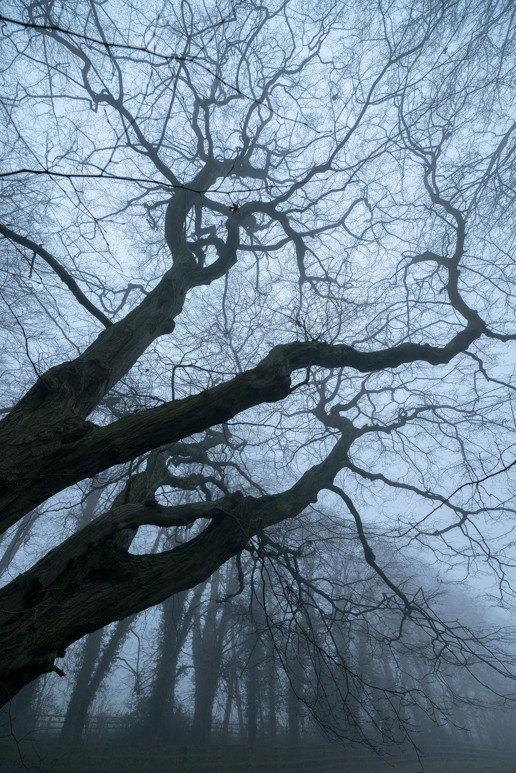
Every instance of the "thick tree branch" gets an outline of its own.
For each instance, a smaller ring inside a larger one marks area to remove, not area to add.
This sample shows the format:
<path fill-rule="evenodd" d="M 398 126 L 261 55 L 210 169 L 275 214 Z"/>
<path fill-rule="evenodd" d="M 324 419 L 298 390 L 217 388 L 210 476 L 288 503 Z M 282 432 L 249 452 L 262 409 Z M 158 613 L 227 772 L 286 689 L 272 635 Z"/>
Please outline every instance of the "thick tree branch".
<path fill-rule="evenodd" d="M 71 275 L 67 271 L 51 254 L 40 245 L 36 244 L 34 241 L 15 232 L 11 229 L 4 225 L 0 224 L 0 233 L 12 241 L 30 250 L 41 257 L 53 270 L 62 281 L 70 290 L 76 299 L 84 308 L 101 322 L 106 328 L 114 324 L 87 298 Z"/>
<path fill-rule="evenodd" d="M 299 342 L 276 346 L 255 368 L 237 375 L 231 380 L 193 396 L 134 414 L 104 427 L 99 427 L 76 418 L 55 424 L 32 437 L 29 449 L 19 445 L 19 425 L 25 418 L 25 402 L 29 397 L 37 404 L 38 393 L 47 394 L 53 387 L 48 374 L 42 377 L 19 405 L 0 425 L 6 443 L 12 442 L 11 450 L 0 463 L 0 522 L 4 530 L 38 504 L 64 488 L 114 465 L 126 462 L 153 448 L 182 439 L 227 421 L 243 411 L 265 402 L 276 402 L 288 396 L 291 390 L 291 375 L 293 371 L 316 366 L 327 368 L 350 368 L 364 373 L 395 368 L 408 363 L 422 361 L 435 365 L 444 364 L 463 351 L 483 333 L 482 324 L 470 323 L 443 347 L 408 343 L 375 352 L 362 352 L 346 345 L 332 345 L 317 341 Z M 61 386 L 57 379 L 56 390 Z M 12 417 L 16 420 L 11 428 Z"/>
<path fill-rule="evenodd" d="M 155 339 L 174 330 L 174 319 L 182 310 L 187 292 L 198 284 L 206 284 L 221 275 L 217 269 L 205 275 L 195 270 L 195 262 L 186 246 L 185 236 L 177 233 L 169 239 L 175 262 L 151 292 L 123 319 L 109 326 L 78 358 L 52 368 L 44 374 L 13 410 L 4 424 L 0 425 L 0 431 L 7 442 L 7 436 L 18 437 L 26 430 L 24 416 L 35 410 L 40 411 L 39 422 L 41 428 L 61 422 L 76 422 L 78 417 L 85 418 L 99 403 L 104 396 L 127 372 Z M 238 238 L 233 224 L 228 224 L 229 238 L 227 252 L 221 259 L 227 271 L 236 258 L 235 242 Z M 181 211 L 185 208 L 184 198 L 191 204 L 193 194 L 180 191 L 175 194 L 168 206 L 168 212 L 175 213 L 175 206 Z M 185 227 L 177 223 L 178 230 Z"/>
<path fill-rule="evenodd" d="M 0 638 L 2 652 L 0 678 L 0 704 L 4 703 L 25 684 L 40 674 L 54 670 L 54 658 L 63 656 L 67 646 L 77 639 L 113 621 L 161 602 L 169 596 L 197 585 L 205 580 L 221 565 L 244 548 L 252 537 L 268 526 L 298 515 L 311 503 L 316 501 L 320 490 L 329 487 L 347 459 L 350 437 L 342 436 L 325 460 L 306 471 L 294 486 L 282 493 L 255 498 L 235 493 L 216 502 L 202 502 L 166 508 L 154 502 L 119 505 L 93 522 L 49 553 L 27 572 L 21 575 L 0 591 Z M 210 518 L 211 522 L 198 536 L 171 550 L 155 555 L 132 555 L 127 550 L 139 525 L 177 526 L 190 523 L 199 518 Z"/>

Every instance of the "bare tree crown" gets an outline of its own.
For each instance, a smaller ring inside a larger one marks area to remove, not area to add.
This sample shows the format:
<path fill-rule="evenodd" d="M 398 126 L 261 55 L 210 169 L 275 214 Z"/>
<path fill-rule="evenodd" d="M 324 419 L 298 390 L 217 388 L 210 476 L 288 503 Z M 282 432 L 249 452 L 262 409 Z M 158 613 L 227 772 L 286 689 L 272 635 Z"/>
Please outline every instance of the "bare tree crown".
<path fill-rule="evenodd" d="M 0 425 L 0 519 L 5 546 L 22 544 L 29 522 L 33 551 L 14 550 L 18 575 L 1 590 L 0 623 L 4 643 L 0 687 L 5 702 L 31 679 L 52 669 L 70 642 L 202 582 L 227 560 L 247 550 L 284 565 L 298 584 L 304 581 L 276 539 L 295 540 L 299 523 L 316 534 L 319 517 L 348 539 L 350 525 L 376 602 L 350 589 L 349 608 L 359 617 L 380 613 L 385 603 L 400 629 L 418 625 L 439 663 L 448 647 L 454 662 L 486 663 L 499 673 L 510 673 L 490 642 L 442 619 L 420 585 L 391 576 L 374 549 L 379 536 L 397 550 L 470 572 L 487 570 L 502 599 L 511 594 L 509 569 L 514 501 L 509 483 L 514 457 L 513 399 L 514 301 L 514 21 L 510 2 L 320 2 L 313 8 L 295 0 L 267 2 L 29 2 L 2 4 L 3 117 L 1 245 L 3 250 L 4 417 Z M 322 591 L 307 580 L 304 587 L 327 612 L 341 604 L 342 575 Z M 170 542 L 154 554 L 135 551 L 142 526 L 154 526 Z M 91 487 L 101 492 L 89 523 L 68 518 Z M 186 528 L 185 541 L 171 548 L 170 534 Z"/>

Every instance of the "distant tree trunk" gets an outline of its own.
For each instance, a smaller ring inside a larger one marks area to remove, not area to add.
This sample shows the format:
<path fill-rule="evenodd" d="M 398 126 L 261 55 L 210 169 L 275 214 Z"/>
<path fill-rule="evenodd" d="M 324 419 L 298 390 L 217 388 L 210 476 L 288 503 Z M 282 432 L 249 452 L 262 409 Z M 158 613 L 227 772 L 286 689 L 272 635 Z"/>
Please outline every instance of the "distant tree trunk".
<path fill-rule="evenodd" d="M 286 701 L 288 728 L 288 738 L 290 743 L 297 744 L 300 738 L 300 728 L 302 712 L 302 706 L 300 698 L 303 694 L 305 687 L 304 663 L 306 659 L 306 654 L 303 650 L 303 642 L 298 641 L 296 646 L 290 650 L 288 669 L 289 682 Z"/>
<path fill-rule="evenodd" d="M 77 745 L 81 743 L 88 711 L 93 696 L 89 688 L 94 668 L 100 652 L 103 630 L 101 629 L 87 636 L 83 649 L 81 663 L 68 705 L 60 735 L 60 742 Z"/>
<path fill-rule="evenodd" d="M 150 745 L 165 739 L 173 711 L 175 683 L 180 646 L 177 641 L 177 628 L 174 624 L 175 620 L 181 616 L 186 599 L 188 593 L 184 592 L 166 600 L 162 605 L 161 638 L 161 644 L 154 676 L 146 709 L 146 715 L 144 721 L 144 738 Z"/>
<path fill-rule="evenodd" d="M 217 607 L 212 597 L 209 603 L 205 616 L 204 626 L 201 626 L 201 620 L 199 615 L 194 624 L 192 643 L 192 655 L 195 675 L 194 698 L 194 713 L 192 725 L 192 736 L 195 742 L 203 743 L 209 740 L 211 732 L 213 706 L 218 679 L 217 657 L 215 636 Z M 214 578 L 211 585 L 212 594 L 216 595 L 218 588 L 218 572 Z"/>
<path fill-rule="evenodd" d="M 379 680 L 380 684 L 383 684 L 387 690 L 395 691 L 397 686 L 395 673 L 396 665 L 389 657 L 384 657 L 381 661 L 380 668 L 372 669 L 373 677 Z M 393 727 L 392 714 L 389 707 L 383 706 L 381 710 L 379 706 L 379 701 L 376 701 L 375 706 L 377 715 L 379 718 L 378 724 L 381 731 L 381 742 L 392 737 L 392 731 Z M 421 678 L 425 679 L 425 669 L 421 673 Z M 420 685 L 416 684 L 414 686 L 417 690 Z M 369 675 L 366 670 L 365 673 L 367 678 Z"/>
<path fill-rule="evenodd" d="M 334 638 L 341 664 L 351 662 L 358 678 L 350 679 L 349 684 L 335 683 L 332 663 L 327 663 L 325 668 L 326 678 L 330 683 L 327 689 L 328 695 L 328 725 L 336 724 L 334 717 L 338 717 L 337 721 L 343 726 L 352 737 L 358 737 L 359 742 L 363 740 L 362 731 L 363 708 L 365 696 L 364 683 L 375 683 L 373 673 L 376 664 L 370 650 L 367 629 L 363 626 L 358 627 L 356 635 L 352 638 L 351 629 L 341 624 Z M 374 706 L 370 712 L 380 717 L 382 708 L 380 700 L 374 702 Z M 338 701 L 339 710 L 332 714 L 333 708 Z M 345 707 L 343 704 L 342 695 L 345 695 Z M 382 669 L 385 665 L 384 659 L 380 665 Z"/>
<path fill-rule="evenodd" d="M 220 574 L 218 571 L 211 579 L 211 595 L 205 615 L 203 626 L 199 615 L 194 624 L 192 642 L 192 654 L 195 678 L 194 697 L 194 713 L 192 725 L 192 736 L 196 743 L 205 743 L 210 739 L 212 722 L 213 707 L 219 679 L 223 653 L 222 646 L 230 611 L 230 604 L 224 604 L 218 622 L 216 617 L 221 605 L 217 601 L 220 584 Z"/>
<path fill-rule="evenodd" d="M 238 680 L 236 680 L 235 685 L 235 700 L 237 708 L 238 719 L 239 727 L 239 738 L 241 742 L 244 742 L 246 738 L 246 734 L 245 733 L 246 729 L 244 721 L 244 716 L 242 707 L 241 688 L 240 684 Z"/>
<path fill-rule="evenodd" d="M 198 608 L 203 590 L 204 583 L 196 587 L 187 606 L 188 592 L 183 592 L 166 600 L 162 606 L 162 629 L 160 650 L 148 701 L 146 707 L 144 723 L 144 739 L 151 744 L 165 741 L 169 738 L 174 711 L 175 691 L 179 657 L 185 641 L 191 628 L 193 618 Z"/>
<path fill-rule="evenodd" d="M 261 658 L 261 649 L 258 637 L 254 631 L 250 638 L 250 650 L 247 667 L 247 738 L 250 744 L 256 743 L 258 734 L 257 729 L 258 708 L 259 696 L 259 665 Z"/>
<path fill-rule="evenodd" d="M 3 574 L 27 539 L 34 523 L 39 514 L 36 510 L 25 516 L 18 524 L 14 533 L 4 551 L 0 560 L 0 576 Z"/>
<path fill-rule="evenodd" d="M 65 740 L 73 745 L 78 745 L 82 742 L 87 716 L 92 703 L 102 682 L 109 672 L 119 651 L 124 642 L 134 618 L 133 616 L 117 623 L 112 632 L 111 636 L 100 657 L 96 667 L 83 689 L 77 692 L 77 701 L 75 705 L 75 714 L 70 711 L 70 706 L 65 720 L 70 716 L 70 721 Z M 92 636 L 101 633 L 96 631 Z"/>
<path fill-rule="evenodd" d="M 192 726 L 192 737 L 195 742 L 201 744 L 207 742 L 211 736 L 211 732 L 213 709 L 218 680 L 218 674 L 215 661 L 213 657 L 205 656 L 203 665 L 196 674 L 195 681 L 195 701 L 194 714 Z"/>
<path fill-rule="evenodd" d="M 267 664 L 267 687 L 268 709 L 268 721 L 267 734 L 270 741 L 272 742 L 276 741 L 277 735 L 277 691 L 278 687 L 276 673 L 274 654 L 274 649 L 271 647 Z"/>
<path fill-rule="evenodd" d="M 296 694 L 290 685 L 289 686 L 287 696 L 287 708 L 288 730 L 288 739 L 291 744 L 296 744 L 299 742 L 300 712 L 299 700 Z"/>
<path fill-rule="evenodd" d="M 103 630 L 99 629 L 86 637 L 82 651 L 80 664 L 65 716 L 60 735 L 60 742 L 77 746 L 81 744 L 88 711 L 94 696 L 89 688 L 90 683 L 100 651 L 103 634 Z M 81 504 L 81 514 L 77 525 L 78 530 L 84 528 L 95 516 L 99 501 L 105 486 L 97 479 L 96 484 L 92 485 Z"/>
<path fill-rule="evenodd" d="M 229 726 L 234 696 L 235 680 L 235 666 L 234 657 L 228 680 L 228 685 L 221 734 L 221 739 L 223 742 L 227 742 L 229 735 Z"/>

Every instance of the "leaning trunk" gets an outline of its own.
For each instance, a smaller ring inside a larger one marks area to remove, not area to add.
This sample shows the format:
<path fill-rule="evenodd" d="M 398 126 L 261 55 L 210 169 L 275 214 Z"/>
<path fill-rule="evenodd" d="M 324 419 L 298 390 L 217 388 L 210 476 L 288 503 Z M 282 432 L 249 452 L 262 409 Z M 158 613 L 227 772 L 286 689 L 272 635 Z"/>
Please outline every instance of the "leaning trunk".
<path fill-rule="evenodd" d="M 86 639 L 82 655 L 81 663 L 65 716 L 60 736 L 61 742 L 79 746 L 82 740 L 89 705 L 91 692 L 88 688 L 100 650 L 103 631 L 101 629 L 89 635 Z"/>

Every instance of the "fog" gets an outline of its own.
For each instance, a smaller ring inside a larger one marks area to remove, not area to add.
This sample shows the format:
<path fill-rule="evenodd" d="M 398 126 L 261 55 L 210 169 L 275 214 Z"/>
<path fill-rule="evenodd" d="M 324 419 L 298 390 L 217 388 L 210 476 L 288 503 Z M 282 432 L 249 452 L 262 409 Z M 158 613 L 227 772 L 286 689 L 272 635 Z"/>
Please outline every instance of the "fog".
<path fill-rule="evenodd" d="M 0 270 L 0 760 L 8 771 L 306 771 L 513 771 L 516 702 L 515 394 L 516 290 L 514 213 L 515 97 L 514 8 L 503 0 L 273 1 L 236 0 L 4 0 L 1 7 Z"/>
<path fill-rule="evenodd" d="M 4 709 L 2 731 L 4 752 L 15 770 L 17 749 L 25 766 L 39 770 L 107 770 L 157 770 L 162 763 L 169 770 L 232 770 L 243 764 L 252 770 L 338 769 L 413 770 L 416 764 L 426 771 L 461 764 L 472 770 L 510 770 L 516 749 L 512 730 L 516 717 L 506 679 L 494 676 L 487 665 L 448 664 L 435 673 L 431 655 L 416 628 L 410 627 L 398 643 L 387 626 L 394 613 L 382 608 L 363 625 L 352 624 L 344 613 L 327 631 L 306 594 L 303 605 L 275 584 L 262 565 L 257 572 L 249 558 L 244 566 L 245 585 L 237 595 L 237 568 L 230 564 L 194 590 L 172 597 L 160 607 L 114 624 L 71 647 L 59 665 L 67 673 L 57 684 L 53 674 L 29 685 Z M 464 610 L 478 606 L 467 622 L 478 630 L 494 623 L 486 606 L 480 606 L 469 591 L 458 587 L 435 605 L 450 618 L 464 618 Z M 512 641 L 500 639 L 488 645 L 512 650 Z M 304 578 L 308 577 L 307 557 L 298 557 Z"/>

